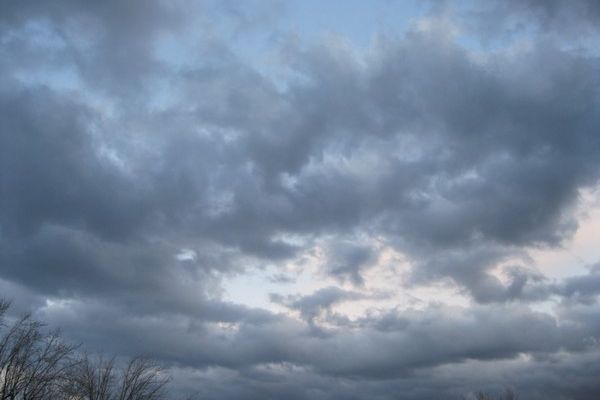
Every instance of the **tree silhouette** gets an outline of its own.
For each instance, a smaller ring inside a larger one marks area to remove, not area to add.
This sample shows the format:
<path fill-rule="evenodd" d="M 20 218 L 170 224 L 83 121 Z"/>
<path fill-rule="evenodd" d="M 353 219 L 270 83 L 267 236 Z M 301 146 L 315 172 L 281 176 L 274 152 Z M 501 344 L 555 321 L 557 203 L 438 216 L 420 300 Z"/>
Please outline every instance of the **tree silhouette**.
<path fill-rule="evenodd" d="M 8 301 L 0 300 L 0 328 L 3 332 L 0 338 L 0 400 L 30 400 L 55 399 L 61 397 L 62 387 L 67 378 L 67 372 L 74 362 L 72 358 L 74 347 L 61 342 L 59 331 L 44 332 L 42 324 L 33 320 L 29 314 L 18 319 L 11 324 L 7 324 L 4 317 L 10 305 Z"/>
<path fill-rule="evenodd" d="M 70 370 L 68 376 L 68 383 L 65 388 L 65 392 L 69 398 L 81 400 L 159 400 L 165 397 L 165 386 L 169 380 L 160 367 L 150 360 L 145 358 L 139 357 L 132 358 L 125 367 L 120 369 L 116 367 L 114 358 L 106 360 L 102 357 L 92 358 L 85 354 Z"/>
<path fill-rule="evenodd" d="M 147 358 L 139 357 L 132 358 L 121 368 L 116 367 L 115 358 L 106 360 L 101 356 L 93 358 L 86 354 L 78 355 L 77 347 L 63 343 L 59 331 L 46 332 L 42 323 L 35 321 L 29 314 L 7 323 L 6 313 L 10 306 L 10 301 L 0 300 L 0 400 L 160 400 L 165 398 L 165 387 L 170 379 L 157 364 Z"/>

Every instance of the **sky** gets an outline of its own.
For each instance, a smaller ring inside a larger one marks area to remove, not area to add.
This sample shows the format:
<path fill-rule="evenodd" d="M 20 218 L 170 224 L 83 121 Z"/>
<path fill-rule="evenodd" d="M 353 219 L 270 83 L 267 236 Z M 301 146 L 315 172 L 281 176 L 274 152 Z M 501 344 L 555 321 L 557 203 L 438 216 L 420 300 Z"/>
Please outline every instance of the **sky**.
<path fill-rule="evenodd" d="M 173 377 L 172 390 L 205 399 L 390 400 L 457 399 L 478 389 L 496 393 L 512 387 L 526 400 L 591 400 L 600 397 L 600 129 L 600 2 L 594 0 L 372 1 L 173 0 L 87 1 L 4 0 L 0 4 L 0 296 L 13 300 L 12 314 L 28 312 L 91 351 L 125 357 L 144 353 L 164 364 Z"/>

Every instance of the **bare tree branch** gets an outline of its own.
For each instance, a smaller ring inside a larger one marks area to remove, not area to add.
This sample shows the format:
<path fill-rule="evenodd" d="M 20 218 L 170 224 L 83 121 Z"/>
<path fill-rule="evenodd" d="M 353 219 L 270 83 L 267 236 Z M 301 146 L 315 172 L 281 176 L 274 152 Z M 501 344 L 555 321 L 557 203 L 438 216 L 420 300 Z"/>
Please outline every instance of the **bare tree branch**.
<path fill-rule="evenodd" d="M 60 396 L 62 384 L 66 379 L 66 373 L 73 360 L 71 356 L 75 348 L 62 342 L 59 331 L 48 332 L 44 331 L 43 324 L 33 320 L 30 315 L 23 316 L 10 325 L 4 320 L 4 316 L 10 305 L 6 300 L 0 300 L 0 328 L 3 332 L 0 336 L 0 400 L 33 400 L 58 399 Z"/>

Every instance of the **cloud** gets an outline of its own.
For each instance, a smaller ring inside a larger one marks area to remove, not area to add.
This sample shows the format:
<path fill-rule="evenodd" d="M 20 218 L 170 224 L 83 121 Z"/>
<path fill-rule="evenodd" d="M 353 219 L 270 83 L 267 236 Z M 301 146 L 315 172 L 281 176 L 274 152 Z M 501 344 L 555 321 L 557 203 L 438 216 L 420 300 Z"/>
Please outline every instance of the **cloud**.
<path fill-rule="evenodd" d="M 320 289 L 310 295 L 302 296 L 291 296 L 293 295 L 284 296 L 276 294 L 271 294 L 270 298 L 273 302 L 282 304 L 292 309 L 298 310 L 303 318 L 308 321 L 313 321 L 322 311 L 330 309 L 334 305 L 349 301 L 358 300 L 368 297 L 362 293 L 344 290 L 333 286 L 324 288 Z"/>
<path fill-rule="evenodd" d="M 472 26 L 489 40 L 499 36 L 522 33 L 527 30 L 533 30 L 546 35 L 551 35 L 557 38 L 561 36 L 571 40 L 597 34 L 597 24 L 600 19 L 600 8 L 597 2 L 590 0 L 578 0 L 573 2 L 528 0 L 526 1 L 495 1 L 477 6 L 467 14 L 469 18 L 464 22 Z"/>
<path fill-rule="evenodd" d="M 430 369 L 473 360 L 490 363 L 505 360 L 518 360 L 521 354 L 528 354 L 541 360 L 568 352 L 583 354 L 594 349 L 595 345 L 589 335 L 596 331 L 599 319 L 597 311 L 590 308 L 563 315 L 564 320 L 560 323 L 548 314 L 532 311 L 519 306 L 486 306 L 469 309 L 446 307 L 435 307 L 424 310 L 415 310 L 363 321 L 360 330 L 333 329 L 322 335 L 296 320 L 281 316 L 277 317 L 246 309 L 245 313 L 256 317 L 228 318 L 227 307 L 223 307 L 220 320 L 228 319 L 233 324 L 223 331 L 214 324 L 206 322 L 205 316 L 195 320 L 183 315 L 165 315 L 161 318 L 137 316 L 133 319 L 127 309 L 117 309 L 104 305 L 83 303 L 63 308 L 48 309 L 47 315 L 72 332 L 98 338 L 102 342 L 102 337 L 118 338 L 108 348 L 128 354 L 145 349 L 158 358 L 197 368 L 216 366 L 241 371 L 271 364 L 295 366 L 342 379 L 409 379 Z M 400 323 L 390 324 L 391 319 L 397 319 Z"/>

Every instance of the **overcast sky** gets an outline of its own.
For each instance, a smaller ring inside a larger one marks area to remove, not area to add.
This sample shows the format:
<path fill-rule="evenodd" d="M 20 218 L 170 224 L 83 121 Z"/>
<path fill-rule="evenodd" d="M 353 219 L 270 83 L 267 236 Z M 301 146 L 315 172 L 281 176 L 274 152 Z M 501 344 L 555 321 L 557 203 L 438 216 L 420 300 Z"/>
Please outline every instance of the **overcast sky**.
<path fill-rule="evenodd" d="M 202 399 L 398 400 L 455 399 L 471 391 L 516 388 L 525 400 L 592 400 L 600 397 L 600 2 L 596 0 L 401 1 L 387 0 L 317 1 L 1 0 L 0 5 L 0 296 L 14 300 L 13 314 L 28 311 L 91 351 L 125 356 L 148 353 L 171 369 L 174 390 L 197 392 Z"/>

